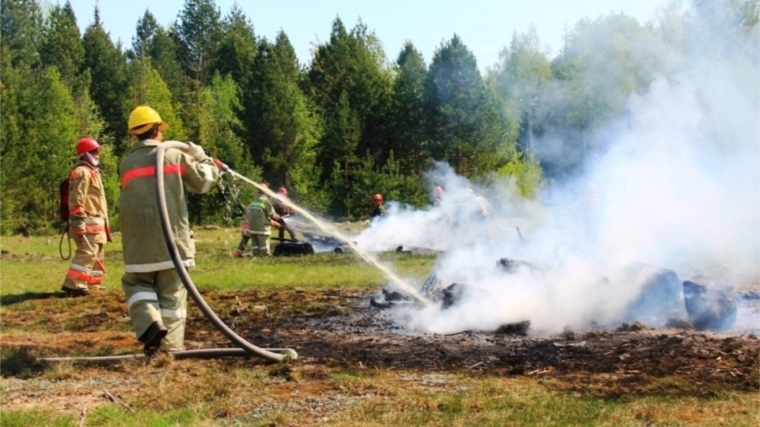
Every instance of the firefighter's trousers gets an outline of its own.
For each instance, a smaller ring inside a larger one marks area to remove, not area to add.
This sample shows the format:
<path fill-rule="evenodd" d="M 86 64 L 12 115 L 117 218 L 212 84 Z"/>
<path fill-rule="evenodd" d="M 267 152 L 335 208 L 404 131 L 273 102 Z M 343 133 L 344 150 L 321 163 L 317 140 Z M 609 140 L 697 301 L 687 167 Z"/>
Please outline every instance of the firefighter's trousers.
<path fill-rule="evenodd" d="M 139 339 L 153 322 L 161 322 L 168 330 L 166 337 L 162 340 L 161 351 L 177 351 L 184 350 L 184 341 L 185 321 L 187 314 L 187 291 L 183 285 L 175 269 L 168 269 L 154 272 L 140 273 L 125 273 L 122 279 L 122 286 L 125 293 L 128 309 L 137 338 Z"/>
<path fill-rule="evenodd" d="M 72 259 L 70 267 L 66 274 L 63 284 L 64 287 L 72 289 L 88 289 L 88 285 L 98 286 L 102 284 L 103 278 L 103 272 L 96 262 L 96 256 L 103 263 L 105 243 L 95 243 L 102 241 L 97 235 L 89 234 L 86 236 L 93 250 L 88 246 L 84 236 L 76 234 L 71 235 L 76 245 L 76 251 Z"/>
<path fill-rule="evenodd" d="M 290 236 L 291 241 L 292 240 L 296 240 L 296 235 L 292 228 L 291 228 L 283 221 L 279 228 L 278 235 L 279 239 L 282 240 L 284 239 L 285 231 L 287 231 Z"/>
<path fill-rule="evenodd" d="M 268 256 L 271 254 L 270 249 L 270 244 L 269 240 L 270 238 L 270 234 L 251 234 L 252 246 L 252 254 L 255 256 Z"/>
<path fill-rule="evenodd" d="M 236 252 L 238 256 L 242 256 L 245 252 L 248 241 L 251 239 L 250 236 L 242 234 L 241 240 L 237 248 L 237 252 Z"/>

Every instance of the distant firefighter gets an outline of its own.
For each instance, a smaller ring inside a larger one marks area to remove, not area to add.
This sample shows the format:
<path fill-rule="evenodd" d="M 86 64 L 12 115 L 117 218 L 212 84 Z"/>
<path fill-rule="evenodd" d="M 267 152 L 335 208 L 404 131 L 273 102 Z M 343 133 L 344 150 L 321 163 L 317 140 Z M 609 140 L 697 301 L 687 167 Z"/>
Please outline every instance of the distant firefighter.
<path fill-rule="evenodd" d="M 383 204 L 383 196 L 379 193 L 372 196 L 372 203 L 374 204 L 374 208 L 370 214 L 370 220 L 379 217 L 385 216 L 385 208 Z"/>
<path fill-rule="evenodd" d="M 280 218 L 279 223 L 280 225 L 278 235 L 280 240 L 284 240 L 285 231 L 287 230 L 291 240 L 296 240 L 295 232 L 290 228 L 284 218 L 293 215 L 294 211 L 284 203 L 279 200 L 275 199 L 273 206 L 274 206 L 275 211 Z M 277 192 L 281 196 L 288 199 L 288 190 L 284 187 L 280 187 Z"/>
<path fill-rule="evenodd" d="M 444 192 L 442 187 L 437 185 L 432 189 L 431 196 L 434 205 L 439 205 L 442 201 Z"/>
<path fill-rule="evenodd" d="M 246 247 L 248 240 L 252 240 L 252 255 L 262 255 L 267 256 L 271 255 L 269 240 L 271 233 L 271 226 L 279 227 L 280 216 L 275 211 L 273 205 L 264 191 L 260 189 L 259 195 L 248 207 L 245 214 L 242 229 L 242 238 L 236 252 L 236 256 L 242 257 Z"/>

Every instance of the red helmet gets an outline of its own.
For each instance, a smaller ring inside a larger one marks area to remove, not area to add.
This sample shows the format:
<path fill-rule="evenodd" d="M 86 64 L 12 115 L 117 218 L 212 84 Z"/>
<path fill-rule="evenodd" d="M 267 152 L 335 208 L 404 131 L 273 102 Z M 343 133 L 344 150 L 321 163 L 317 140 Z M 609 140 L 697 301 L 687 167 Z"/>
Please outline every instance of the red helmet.
<path fill-rule="evenodd" d="M 378 193 L 378 194 L 373 195 L 372 200 L 375 201 L 383 201 L 383 199 L 382 195 Z"/>
<path fill-rule="evenodd" d="M 438 186 L 435 186 L 433 190 L 433 194 L 437 196 L 440 196 L 443 192 L 443 191 L 442 187 Z"/>
<path fill-rule="evenodd" d="M 76 154 L 81 155 L 88 152 L 102 148 L 101 146 L 96 140 L 91 138 L 86 137 L 79 140 L 76 146 Z"/>
<path fill-rule="evenodd" d="M 288 192 L 286 188 L 284 187 L 280 187 L 277 192 L 280 194 L 286 195 L 287 197 L 288 193 Z"/>

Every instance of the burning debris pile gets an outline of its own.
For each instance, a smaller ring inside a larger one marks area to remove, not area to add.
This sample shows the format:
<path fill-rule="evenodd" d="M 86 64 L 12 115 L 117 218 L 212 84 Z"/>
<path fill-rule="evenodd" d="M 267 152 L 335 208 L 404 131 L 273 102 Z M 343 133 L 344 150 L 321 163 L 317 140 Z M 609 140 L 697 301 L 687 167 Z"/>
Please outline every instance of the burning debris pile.
<path fill-rule="evenodd" d="M 614 328 L 618 325 L 638 325 L 642 328 L 671 328 L 722 331 L 730 330 L 737 317 L 737 294 L 733 287 L 705 277 L 697 277 L 682 281 L 673 270 L 645 264 L 636 264 L 627 268 L 623 276 L 627 286 L 641 290 L 624 308 L 618 315 L 603 322 L 590 318 L 583 327 L 591 329 Z M 470 297 L 489 299 L 488 290 L 475 284 L 455 283 L 445 284 L 434 271 L 420 287 L 420 293 L 434 302 L 443 313 L 459 306 L 466 306 Z M 391 287 L 382 290 L 382 295 L 370 298 L 370 306 L 380 309 L 424 309 L 416 299 L 399 289 Z M 495 269 L 502 278 L 502 286 L 508 287 L 515 276 L 522 273 L 541 274 L 540 268 L 528 262 L 507 258 L 500 258 L 495 265 Z M 527 335 L 532 321 L 527 318 L 519 321 L 501 324 L 493 328 L 492 332 L 520 335 Z M 602 276 L 594 286 L 611 287 L 610 279 Z M 573 328 L 565 327 L 565 334 Z"/>
<path fill-rule="evenodd" d="M 726 330 L 731 328 L 736 320 L 737 314 L 737 308 L 736 293 L 730 285 L 716 284 L 709 280 L 692 279 L 683 282 L 683 288 L 685 300 L 685 308 L 692 323 L 697 330 Z"/>
<path fill-rule="evenodd" d="M 656 78 L 646 90 L 631 94 L 618 120 L 601 125 L 589 141 L 600 148 L 579 170 L 549 179 L 534 198 L 523 197 L 516 181 L 507 176 L 471 180 L 455 172 L 448 164 L 436 164 L 425 177 L 429 188 L 442 188 L 428 207 L 418 208 L 389 203 L 388 214 L 355 239 L 361 247 L 373 251 L 390 251 L 401 245 L 441 250 L 433 274 L 418 289 L 435 304 L 422 305 L 389 292 L 405 293 L 395 288 L 372 301 L 374 306 L 393 308 L 398 322 L 413 330 L 444 334 L 467 330 L 494 331 L 503 326 L 530 322 L 530 334 L 557 334 L 566 329 L 615 328 L 624 322 L 660 328 L 678 325 L 699 330 L 728 331 L 742 323 L 740 309 L 748 300 L 736 290 L 757 292 L 760 268 L 760 216 L 756 205 L 760 197 L 760 165 L 758 153 L 760 103 L 746 91 L 760 84 L 754 60 L 726 63 L 719 73 L 703 57 L 685 58 L 677 73 Z M 578 144 L 572 135 L 537 135 L 533 145 L 539 150 Z M 747 330 L 758 331 L 758 321 Z M 543 160 L 553 153 L 539 152 Z"/>
<path fill-rule="evenodd" d="M 424 178 L 431 195 L 431 205 L 422 208 L 387 202 L 388 213 L 355 239 L 360 247 L 370 251 L 390 251 L 400 246 L 441 250 L 432 276 L 418 288 L 434 304 L 418 304 L 395 287 L 373 300 L 372 305 L 394 310 L 396 321 L 412 330 L 446 334 L 465 330 L 496 331 L 502 326 L 529 321 L 531 334 L 555 334 L 568 328 L 614 328 L 625 322 L 659 328 L 677 325 L 690 326 L 698 330 L 727 331 L 742 324 L 741 308 L 748 303 L 747 294 L 738 295 L 736 290 L 758 293 L 760 246 L 760 165 L 758 153 L 760 103 L 755 95 L 760 83 L 756 37 L 744 39 L 712 37 L 708 44 L 701 34 L 694 34 L 693 49 L 670 54 L 672 68 L 651 70 L 653 78 L 647 87 L 627 95 L 624 108 L 611 112 L 608 121 L 594 123 L 584 136 L 571 129 L 559 129 L 541 134 L 531 134 L 531 149 L 544 165 L 563 165 L 568 158 L 585 160 L 576 169 L 554 168 L 533 198 L 524 196 L 519 178 L 503 175 L 483 177 L 472 171 L 458 171 L 446 164 L 435 164 Z M 730 53 L 717 69 L 714 64 L 715 52 Z M 747 330 L 758 331 L 757 313 L 754 324 Z M 589 77 L 607 79 L 607 74 Z"/>

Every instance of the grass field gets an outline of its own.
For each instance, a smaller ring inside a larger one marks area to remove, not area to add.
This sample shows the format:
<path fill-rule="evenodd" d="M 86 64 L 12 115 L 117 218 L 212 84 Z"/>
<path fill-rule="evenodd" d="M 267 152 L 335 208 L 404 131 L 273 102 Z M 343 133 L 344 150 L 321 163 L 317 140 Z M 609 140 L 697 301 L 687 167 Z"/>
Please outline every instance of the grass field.
<path fill-rule="evenodd" d="M 1 239 L 0 286 L 0 351 L 0 426 L 17 426 L 481 426 L 760 426 L 760 397 L 757 389 L 743 390 L 715 384 L 695 384 L 675 375 L 645 377 L 647 382 L 615 392 L 595 385 L 595 376 L 553 377 L 531 372 L 513 375 L 458 366 L 444 369 L 379 369 L 336 354 L 330 363 L 319 363 L 304 349 L 296 349 L 304 356 L 293 362 L 273 364 L 253 359 L 175 360 L 170 355 L 105 364 L 64 362 L 47 364 L 36 363 L 34 357 L 97 355 L 138 353 L 142 349 L 132 334 L 120 285 L 123 265 L 118 234 L 106 250 L 106 289 L 85 298 L 66 298 L 58 291 L 69 262 L 59 259 L 58 237 L 5 237 Z M 202 294 L 224 319 L 266 331 L 275 318 L 316 318 L 322 313 L 349 312 L 357 297 L 378 291 L 387 281 L 378 271 L 351 254 L 324 253 L 305 257 L 240 259 L 231 257 L 239 238 L 237 229 L 200 229 L 196 231 L 198 267 L 190 273 Z M 379 255 L 404 279 L 418 283 L 428 275 L 436 262 L 435 256 L 393 253 Z M 188 320 L 188 336 L 197 344 L 216 334 L 193 307 Z M 237 318 L 230 314 L 237 306 L 249 309 Z M 265 312 L 255 311 L 261 304 L 267 307 Z M 307 330 L 290 332 L 310 334 Z"/>

